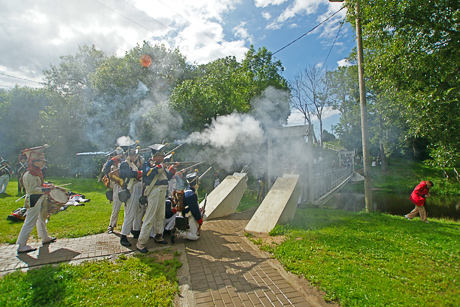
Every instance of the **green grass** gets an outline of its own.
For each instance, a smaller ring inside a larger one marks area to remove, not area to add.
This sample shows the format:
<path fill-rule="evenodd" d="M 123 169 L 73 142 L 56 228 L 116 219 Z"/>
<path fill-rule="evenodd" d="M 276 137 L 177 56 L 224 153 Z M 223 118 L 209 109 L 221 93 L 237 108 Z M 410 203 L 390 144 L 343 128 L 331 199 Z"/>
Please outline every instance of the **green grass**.
<path fill-rule="evenodd" d="M 412 161 L 399 159 L 389 159 L 389 170 L 386 172 L 381 172 L 379 167 L 371 167 L 370 169 L 373 187 L 378 188 L 384 192 L 397 193 L 410 193 L 418 183 L 424 180 L 430 180 L 434 183 L 434 187 L 430 190 L 433 194 L 446 195 L 460 195 L 460 184 L 455 178 L 452 173 L 448 180 L 444 178 L 442 172 L 432 168 L 423 163 Z"/>
<path fill-rule="evenodd" d="M 107 230 L 112 210 L 112 206 L 106 198 L 105 193 L 106 189 L 102 183 L 97 183 L 96 179 L 86 178 L 46 178 L 45 180 L 53 182 L 55 185 L 72 184 L 64 187 L 75 193 L 83 194 L 86 198 L 92 199 L 83 206 L 71 206 L 66 210 L 51 216 L 47 228 L 50 235 L 60 238 L 72 238 L 101 233 Z M 24 205 L 24 200 L 15 201 L 23 195 L 17 195 L 17 181 L 10 181 L 5 194 L 0 195 L 0 243 L 15 243 L 22 226 L 23 222 L 13 222 L 6 220 L 7 216 L 11 214 L 14 210 Z M 120 212 L 117 230 L 121 231 L 124 211 L 122 206 Z M 31 238 L 38 238 L 36 226 L 31 234 Z"/>
<path fill-rule="evenodd" d="M 241 212 L 249 209 L 253 207 L 257 207 L 258 206 L 257 201 L 257 191 L 254 191 L 247 189 L 243 195 L 243 196 L 236 210 L 236 212 Z"/>
<path fill-rule="evenodd" d="M 337 301 L 343 306 L 460 306 L 459 284 L 460 280 L 460 224 L 452 221 L 444 220 L 431 220 L 431 224 L 426 224 L 417 219 L 409 221 L 402 217 L 376 213 L 357 213 L 325 209 L 308 208 L 298 209 L 294 221 L 288 225 L 277 226 L 270 235 L 286 234 L 286 240 L 279 245 L 272 245 L 264 247 L 290 271 L 298 275 L 302 275 L 314 285 L 325 291 L 327 300 Z"/>
<path fill-rule="evenodd" d="M 164 252 L 155 252 L 144 255 L 136 255 L 129 257 L 121 256 L 113 260 L 106 260 L 94 262 L 86 262 L 80 265 L 62 264 L 55 266 L 47 266 L 25 272 L 17 271 L 7 275 L 0 279 L 0 306 L 173 306 L 174 298 L 178 291 L 178 285 L 176 275 L 181 264 L 176 255 L 168 255 L 164 258 Z"/>

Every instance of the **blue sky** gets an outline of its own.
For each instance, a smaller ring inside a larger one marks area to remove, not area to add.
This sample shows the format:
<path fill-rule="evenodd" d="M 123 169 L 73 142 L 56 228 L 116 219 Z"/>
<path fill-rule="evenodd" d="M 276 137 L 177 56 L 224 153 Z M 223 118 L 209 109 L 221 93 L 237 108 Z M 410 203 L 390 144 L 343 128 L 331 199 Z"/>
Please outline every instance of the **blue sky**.
<path fill-rule="evenodd" d="M 342 3 L 331 3 L 326 0 L 121 0 L 68 0 L 64 1 L 50 0 L 22 0 L 19 7 L 16 1 L 0 0 L 0 55 L 0 88 L 7 89 L 16 85 L 38 87 L 42 77 L 42 71 L 60 62 L 60 56 L 76 54 L 80 45 L 93 45 L 109 54 L 122 56 L 124 52 L 143 42 L 161 43 L 172 48 L 178 48 L 190 62 L 206 63 L 221 57 L 232 55 L 241 59 L 251 44 L 257 49 L 265 46 L 270 52 L 275 52 L 311 30 L 341 8 Z M 342 10 L 318 28 L 274 55 L 285 67 L 284 77 L 289 81 L 303 69 L 313 65 L 325 65 L 330 70 L 336 69 L 355 45 L 353 30 L 349 24 L 344 24 L 338 36 L 339 26 L 346 12 Z M 291 124 L 303 124 L 294 111 L 290 120 Z M 326 118 L 325 127 L 328 131 L 328 121 L 336 122 L 338 117 L 331 112 L 331 118 Z"/>

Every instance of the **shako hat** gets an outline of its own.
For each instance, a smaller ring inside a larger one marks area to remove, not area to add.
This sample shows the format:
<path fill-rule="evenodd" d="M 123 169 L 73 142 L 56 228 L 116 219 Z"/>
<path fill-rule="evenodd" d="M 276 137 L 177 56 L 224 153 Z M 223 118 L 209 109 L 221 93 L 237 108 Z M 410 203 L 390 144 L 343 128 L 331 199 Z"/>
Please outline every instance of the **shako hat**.
<path fill-rule="evenodd" d="M 138 145 L 139 143 L 139 141 L 136 141 L 135 143 L 128 145 L 122 145 L 118 146 L 121 147 L 126 155 L 131 155 L 138 154 L 138 152 L 140 148 Z"/>
<path fill-rule="evenodd" d="M 198 173 L 197 172 L 193 172 L 191 173 L 190 173 L 186 175 L 186 179 L 189 184 L 189 185 L 193 186 L 197 184 L 199 179 Z"/>
<path fill-rule="evenodd" d="M 152 153 L 152 156 L 158 156 L 162 155 L 163 156 L 165 155 L 163 149 L 164 149 L 166 145 L 162 144 L 154 144 L 149 146 L 147 146 L 151 149 Z"/>
<path fill-rule="evenodd" d="M 48 144 L 44 144 L 46 145 L 30 148 L 23 150 L 23 154 L 25 154 L 26 155 L 29 162 L 42 161 L 48 161 L 45 159 L 45 155 L 44 150 L 50 146 Z"/>

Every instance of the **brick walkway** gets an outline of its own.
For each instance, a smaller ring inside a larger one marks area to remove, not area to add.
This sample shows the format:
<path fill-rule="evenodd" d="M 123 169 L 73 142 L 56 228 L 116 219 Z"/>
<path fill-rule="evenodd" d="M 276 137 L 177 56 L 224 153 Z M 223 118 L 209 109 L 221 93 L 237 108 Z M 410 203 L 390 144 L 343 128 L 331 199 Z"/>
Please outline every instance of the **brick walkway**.
<path fill-rule="evenodd" d="M 171 248 L 181 252 L 181 260 L 184 265 L 179 272 L 179 286 L 182 294 L 176 300 L 176 306 L 318 306 L 335 306 L 325 302 L 320 294 L 305 282 L 285 271 L 276 260 L 270 259 L 268 253 L 262 252 L 243 235 L 244 228 L 253 212 L 249 211 L 243 213 L 236 213 L 226 219 L 206 221 L 203 227 L 200 240 L 194 242 L 190 241 L 177 240 L 175 245 L 160 246 L 151 240 L 147 246 L 148 250 Z M 7 274 L 19 268 L 24 270 L 41 266 L 46 264 L 63 262 L 78 263 L 82 261 L 115 257 L 119 254 L 136 252 L 134 243 L 129 249 L 120 245 L 118 235 L 105 233 L 76 239 L 58 239 L 56 243 L 43 246 L 38 242 L 28 244 L 39 249 L 35 252 L 17 255 L 15 245 L 9 244 L 0 244 L 0 274 Z M 130 239 L 131 243 L 135 240 Z"/>

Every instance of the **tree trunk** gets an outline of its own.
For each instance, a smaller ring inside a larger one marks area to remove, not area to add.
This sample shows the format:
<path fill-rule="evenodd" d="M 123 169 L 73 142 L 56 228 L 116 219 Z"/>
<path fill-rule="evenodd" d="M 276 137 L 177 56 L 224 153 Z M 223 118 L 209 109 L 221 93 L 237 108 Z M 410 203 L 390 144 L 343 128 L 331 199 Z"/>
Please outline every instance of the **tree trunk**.
<path fill-rule="evenodd" d="M 384 146 L 383 141 L 383 122 L 381 114 L 379 114 L 379 143 L 380 149 L 381 163 L 381 171 L 384 172 L 388 171 L 387 159 L 386 158 Z"/>

